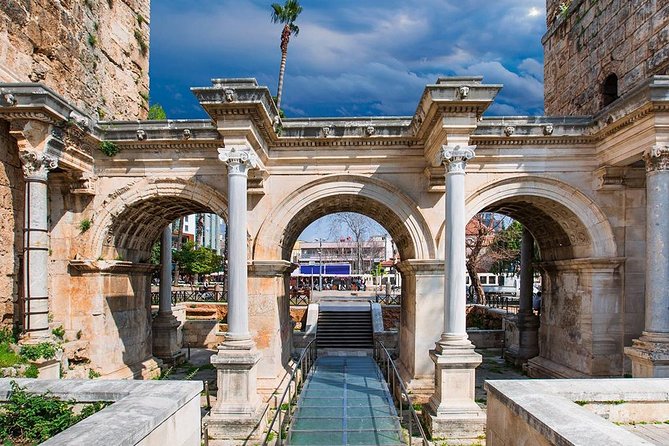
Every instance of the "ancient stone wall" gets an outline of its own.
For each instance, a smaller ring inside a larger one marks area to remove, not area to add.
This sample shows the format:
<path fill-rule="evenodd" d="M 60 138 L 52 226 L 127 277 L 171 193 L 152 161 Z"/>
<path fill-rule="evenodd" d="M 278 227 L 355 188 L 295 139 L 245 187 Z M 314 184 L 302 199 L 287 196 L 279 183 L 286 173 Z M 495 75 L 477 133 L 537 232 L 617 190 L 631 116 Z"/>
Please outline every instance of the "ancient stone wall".
<path fill-rule="evenodd" d="M 11 324 L 14 312 L 14 301 L 18 296 L 18 276 L 20 268 L 18 254 L 22 252 L 22 205 L 24 190 L 23 174 L 15 141 L 9 134 L 9 123 L 0 120 L 0 323 L 4 325 Z"/>
<path fill-rule="evenodd" d="M 102 120 L 145 118 L 147 113 L 148 86 L 149 0 L 1 0 L 0 7 L 0 82 L 39 82 L 49 87 L 94 118 Z"/>
<path fill-rule="evenodd" d="M 545 111 L 547 115 L 593 115 L 606 105 L 604 90 L 605 79 L 614 73 L 618 79 L 618 95 L 624 94 L 641 81 L 653 75 L 669 73 L 669 2 L 656 0 L 638 1 L 604 0 L 547 0 L 547 32 L 544 37 Z M 561 12 L 560 4 L 569 5 L 565 12 Z"/>

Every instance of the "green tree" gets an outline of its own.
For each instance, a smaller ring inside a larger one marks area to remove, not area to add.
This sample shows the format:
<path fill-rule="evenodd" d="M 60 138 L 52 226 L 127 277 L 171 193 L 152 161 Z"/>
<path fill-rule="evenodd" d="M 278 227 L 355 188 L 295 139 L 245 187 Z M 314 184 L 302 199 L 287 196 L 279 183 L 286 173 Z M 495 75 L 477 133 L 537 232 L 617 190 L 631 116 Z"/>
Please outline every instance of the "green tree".
<path fill-rule="evenodd" d="M 179 266 L 180 270 L 188 274 L 208 274 L 219 271 L 223 268 L 223 256 L 217 255 L 214 250 L 204 247 L 196 247 L 192 241 L 183 244 L 180 250 L 174 252 L 174 260 Z"/>
<path fill-rule="evenodd" d="M 283 6 L 274 2 L 271 6 L 273 10 L 271 18 L 273 23 L 280 23 L 284 25 L 281 35 L 281 44 L 280 46 L 282 54 L 279 75 L 276 105 L 279 110 L 280 108 L 281 100 L 288 46 L 291 35 L 299 35 L 299 27 L 294 23 L 303 9 L 298 0 L 286 0 Z"/>
<path fill-rule="evenodd" d="M 517 273 L 520 268 L 520 251 L 523 227 L 519 222 L 514 220 L 508 227 L 496 233 L 491 246 L 491 250 L 497 261 L 492 267 L 491 272 L 496 273 L 501 273 L 510 272 Z"/>
<path fill-rule="evenodd" d="M 148 114 L 148 120 L 165 120 L 167 119 L 165 110 L 164 109 L 160 104 L 154 104 L 150 106 Z"/>

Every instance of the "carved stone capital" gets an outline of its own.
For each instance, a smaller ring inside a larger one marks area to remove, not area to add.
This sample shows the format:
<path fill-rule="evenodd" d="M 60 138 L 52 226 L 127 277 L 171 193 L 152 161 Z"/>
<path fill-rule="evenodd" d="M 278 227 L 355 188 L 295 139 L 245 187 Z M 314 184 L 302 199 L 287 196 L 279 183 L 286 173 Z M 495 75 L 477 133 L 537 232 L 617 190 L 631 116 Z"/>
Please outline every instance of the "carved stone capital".
<path fill-rule="evenodd" d="M 475 157 L 475 150 L 476 146 L 445 145 L 443 144 L 441 154 L 441 163 L 445 165 L 447 173 L 464 173 L 466 167 L 467 161 Z"/>
<path fill-rule="evenodd" d="M 51 155 L 40 152 L 29 150 L 23 150 L 18 154 L 22 163 L 24 174 L 27 179 L 38 179 L 46 181 L 48 172 L 56 168 L 58 163 L 57 159 Z"/>
<path fill-rule="evenodd" d="M 646 164 L 646 168 L 647 172 L 658 171 L 669 171 L 669 145 L 663 144 L 657 144 L 644 153 L 644 160 Z"/>
<path fill-rule="evenodd" d="M 259 168 L 259 159 L 255 154 L 244 146 L 233 147 L 228 148 L 218 148 L 219 159 L 228 165 L 228 174 L 247 174 L 248 169 Z"/>

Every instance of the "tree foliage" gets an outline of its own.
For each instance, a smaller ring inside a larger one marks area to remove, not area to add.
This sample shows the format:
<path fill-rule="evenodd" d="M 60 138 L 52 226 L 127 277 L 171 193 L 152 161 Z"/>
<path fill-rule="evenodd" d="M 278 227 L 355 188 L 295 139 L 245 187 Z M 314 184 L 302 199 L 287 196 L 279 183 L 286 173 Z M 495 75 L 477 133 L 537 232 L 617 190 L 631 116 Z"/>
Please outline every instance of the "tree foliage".
<path fill-rule="evenodd" d="M 148 120 L 166 120 L 167 118 L 166 113 L 163 107 L 159 104 L 154 104 L 150 106 L 148 113 Z"/>
<path fill-rule="evenodd" d="M 335 238 L 339 238 L 342 234 L 349 233 L 356 247 L 356 273 L 363 273 L 363 246 L 364 242 L 369 236 L 371 228 L 371 222 L 370 218 L 358 213 L 350 212 L 340 212 L 342 213 L 333 214 L 333 218 L 331 222 L 330 235 Z"/>
<path fill-rule="evenodd" d="M 180 270 L 188 274 L 208 274 L 222 270 L 224 262 L 223 256 L 218 255 L 214 250 L 204 247 L 196 247 L 192 240 L 183 244 L 180 250 L 174 252 L 173 257 L 174 261 L 179 265 Z"/>
<path fill-rule="evenodd" d="M 281 36 L 281 47 L 282 56 L 280 65 L 279 78 L 277 93 L 276 106 L 280 110 L 283 82 L 285 70 L 288 46 L 291 35 L 299 35 L 299 27 L 294 23 L 303 9 L 298 0 L 286 0 L 283 5 L 276 3 L 271 4 L 272 12 L 271 18 L 273 23 L 279 23 L 284 24 Z"/>
<path fill-rule="evenodd" d="M 479 213 L 467 224 L 466 245 L 467 254 L 466 263 L 467 272 L 476 296 L 476 303 L 485 303 L 485 293 L 478 277 L 478 272 L 511 272 L 516 273 L 518 269 L 522 231 L 522 225 L 514 220 L 507 227 L 508 218 L 499 214 Z M 509 267 L 514 268 L 509 271 Z"/>

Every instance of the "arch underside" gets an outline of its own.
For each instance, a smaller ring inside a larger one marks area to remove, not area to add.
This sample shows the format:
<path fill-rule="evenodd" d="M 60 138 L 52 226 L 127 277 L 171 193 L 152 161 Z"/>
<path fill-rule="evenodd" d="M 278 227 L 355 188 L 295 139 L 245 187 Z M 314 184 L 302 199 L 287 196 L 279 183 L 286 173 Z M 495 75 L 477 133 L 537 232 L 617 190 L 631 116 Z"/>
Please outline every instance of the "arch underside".
<path fill-rule="evenodd" d="M 576 215 L 564 206 L 547 198 L 528 196 L 520 196 L 505 199 L 501 201 L 485 207 L 481 212 L 495 212 L 509 217 L 518 221 L 530 231 L 538 244 L 542 260 L 556 260 L 590 256 L 591 254 L 590 237 L 586 228 Z"/>
<path fill-rule="evenodd" d="M 175 220 L 184 216 L 197 213 L 215 213 L 212 209 L 197 202 L 180 197 L 164 196 L 160 196 L 141 201 L 130 206 L 115 218 L 108 231 L 108 235 L 105 244 L 105 248 L 112 248 L 116 250 L 117 254 L 127 260 L 146 262 L 150 256 L 152 246 L 158 240 L 163 229 Z"/>

